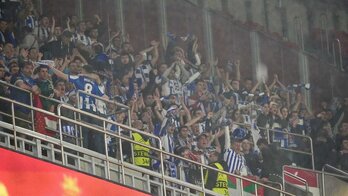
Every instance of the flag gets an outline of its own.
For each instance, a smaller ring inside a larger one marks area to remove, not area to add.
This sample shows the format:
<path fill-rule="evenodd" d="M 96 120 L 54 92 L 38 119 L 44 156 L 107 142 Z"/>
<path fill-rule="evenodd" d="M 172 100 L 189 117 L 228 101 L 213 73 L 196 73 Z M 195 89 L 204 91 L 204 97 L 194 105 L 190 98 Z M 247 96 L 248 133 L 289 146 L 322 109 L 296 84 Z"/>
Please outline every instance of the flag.
<path fill-rule="evenodd" d="M 315 172 L 304 170 L 300 168 L 295 168 L 290 166 L 286 166 L 285 165 L 284 170 L 290 173 L 303 179 L 305 179 L 308 184 L 309 187 L 319 187 L 318 178 L 317 174 Z M 286 175 L 285 178 L 285 182 L 292 184 L 299 185 L 303 185 L 303 183 L 297 180 Z"/>
<path fill-rule="evenodd" d="M 53 127 L 55 123 L 53 122 L 57 122 L 57 121 L 56 117 L 42 113 L 42 112 L 35 111 L 34 118 L 35 118 L 35 122 L 34 127 L 35 125 L 35 131 L 49 136 L 54 136 L 55 134 L 55 132 L 46 129 L 46 127 L 54 128 L 52 129 L 57 130 L 57 127 Z M 33 102 L 34 106 L 38 108 L 43 109 L 43 105 L 39 95 L 34 95 L 33 100 Z"/>
<path fill-rule="evenodd" d="M 255 191 L 257 190 L 257 195 L 259 196 L 263 196 L 264 195 L 263 191 L 263 187 L 260 186 L 255 186 L 255 184 L 250 182 L 250 181 L 243 180 L 243 191 L 245 196 L 248 196 L 255 195 Z M 240 193 L 240 180 L 235 177 L 231 176 L 229 176 L 228 180 L 228 184 L 229 194 L 232 195 L 239 195 Z M 252 176 L 246 176 L 247 178 L 252 180 L 256 180 L 256 178 Z M 255 188 L 257 187 L 257 189 Z"/>

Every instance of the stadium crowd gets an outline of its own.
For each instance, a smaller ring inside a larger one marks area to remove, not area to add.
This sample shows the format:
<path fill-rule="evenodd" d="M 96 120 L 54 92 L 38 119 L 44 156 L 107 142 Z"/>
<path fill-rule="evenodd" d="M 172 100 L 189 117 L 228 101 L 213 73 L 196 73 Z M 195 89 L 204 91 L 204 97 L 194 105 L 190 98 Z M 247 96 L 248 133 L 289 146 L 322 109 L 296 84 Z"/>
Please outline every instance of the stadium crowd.
<path fill-rule="evenodd" d="M 251 75 L 241 75 L 239 69 L 244 63 L 236 60 L 225 65 L 217 61 L 207 63 L 199 52 L 199 38 L 192 34 L 181 36 L 171 33 L 167 33 L 168 44 L 163 52 L 161 42 L 155 40 L 151 41 L 149 47 L 137 52 L 133 49 L 131 37 L 109 28 L 98 15 L 94 15 L 91 20 L 79 20 L 77 16 L 68 16 L 65 21 L 56 21 L 54 16 L 39 15 L 31 0 L 23 0 L 15 9 L 3 10 L 0 21 L 0 78 L 1 82 L 0 95 L 30 105 L 33 100 L 33 105 L 56 114 L 58 103 L 65 103 L 78 107 L 83 110 L 123 124 L 131 121 L 132 127 L 160 137 L 165 151 L 236 174 L 254 176 L 266 181 L 273 175 L 281 175 L 282 165 L 291 164 L 311 168 L 311 156 L 292 153 L 286 153 L 279 148 L 310 152 L 309 138 L 286 134 L 292 133 L 311 137 L 313 141 L 315 164 L 315 169 L 320 169 L 327 163 L 348 172 L 348 121 L 343 117 L 348 108 L 348 98 L 322 101 L 312 112 L 306 105 L 302 93 L 310 86 L 289 84 L 283 84 L 276 74 L 269 80 L 252 81 Z M 109 156 L 119 157 L 116 138 L 109 137 L 105 143 L 103 135 L 84 128 L 82 132 L 83 136 L 83 146 L 103 154 L 107 143 Z M 193 166 L 167 155 L 165 167 L 168 175 L 192 182 L 201 180 Z M 147 148 L 134 144 L 134 164 L 154 170 L 158 169 L 155 159 L 157 155 Z M 15 106 L 16 124 L 30 129 L 31 112 L 27 108 Z M 48 129 L 48 119 L 43 120 L 35 114 L 34 130 L 58 138 L 58 133 Z M 159 147 L 149 137 L 133 132 L 130 138 L 148 145 Z M 2 121 L 11 123 L 13 119 L 3 114 L 10 114 L 11 108 L 2 99 L 0 106 L 3 113 L 0 117 Z M 111 100 L 129 106 L 131 113 L 130 117 L 118 107 L 112 106 L 102 100 Z M 67 123 L 62 126 L 65 134 L 73 136 L 80 133 Z M 102 121 L 85 115 L 81 120 L 97 126 L 102 126 Z M 108 126 L 108 130 L 114 132 L 121 131 L 125 136 L 129 133 L 114 126 Z M 129 149 L 126 142 L 123 154 L 130 155 Z M 214 189 L 215 184 L 208 181 L 206 187 Z M 77 90 L 83 91 L 88 94 L 79 93 L 77 98 Z M 6 83 L 20 88 L 7 87 Z M 104 99 L 93 98 L 90 94 Z M 33 94 L 32 100 L 27 91 Z M 178 45 L 187 45 L 186 49 Z"/>

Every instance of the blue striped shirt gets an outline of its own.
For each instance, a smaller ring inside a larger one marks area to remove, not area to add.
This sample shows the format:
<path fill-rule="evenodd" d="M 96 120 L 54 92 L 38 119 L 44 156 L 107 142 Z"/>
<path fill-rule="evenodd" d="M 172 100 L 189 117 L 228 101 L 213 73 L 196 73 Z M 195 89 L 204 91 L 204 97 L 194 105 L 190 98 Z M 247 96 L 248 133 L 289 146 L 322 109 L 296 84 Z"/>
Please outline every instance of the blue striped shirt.
<path fill-rule="evenodd" d="M 224 153 L 224 160 L 227 164 L 228 168 L 228 172 L 233 173 L 236 171 L 240 172 L 240 171 L 245 165 L 245 158 L 241 155 L 236 153 L 234 150 L 230 149 L 226 149 Z"/>

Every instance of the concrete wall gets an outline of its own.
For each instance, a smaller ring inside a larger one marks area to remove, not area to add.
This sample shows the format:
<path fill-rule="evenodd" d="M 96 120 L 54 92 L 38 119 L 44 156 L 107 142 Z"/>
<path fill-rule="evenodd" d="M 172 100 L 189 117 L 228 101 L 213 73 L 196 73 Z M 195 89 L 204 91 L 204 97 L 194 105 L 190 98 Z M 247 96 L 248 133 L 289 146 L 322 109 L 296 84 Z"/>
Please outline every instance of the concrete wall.
<path fill-rule="evenodd" d="M 252 21 L 259 24 L 263 26 L 266 26 L 266 23 L 264 1 L 258 0 L 249 0 L 251 1 L 251 5 Z"/>
<path fill-rule="evenodd" d="M 269 0 L 267 1 L 268 17 L 268 30 L 271 32 L 275 32 L 281 35 L 282 35 L 282 23 L 281 14 L 282 10 L 279 6 L 278 0 Z"/>
<path fill-rule="evenodd" d="M 227 3 L 228 11 L 236 20 L 245 21 L 246 21 L 246 16 L 244 0 L 229 0 Z"/>
<path fill-rule="evenodd" d="M 348 15 L 346 11 L 344 10 L 340 10 L 335 13 L 338 15 L 339 19 L 339 24 L 338 29 L 341 31 L 348 31 L 348 26 L 347 28 L 348 22 L 347 20 L 348 16 Z"/>
<path fill-rule="evenodd" d="M 283 4 L 286 9 L 286 15 L 288 27 L 287 38 L 291 41 L 296 43 L 296 33 L 300 31 L 300 28 L 298 23 L 302 23 L 302 30 L 305 37 L 308 36 L 309 31 L 308 27 L 307 12 L 307 8 L 293 0 L 283 0 Z"/>
<path fill-rule="evenodd" d="M 267 24 L 269 32 L 274 32 L 284 36 L 289 40 L 295 42 L 296 38 L 295 32 L 294 19 L 297 15 L 301 19 L 304 36 L 308 37 L 310 36 L 311 28 L 320 28 L 322 19 L 321 15 L 325 14 L 327 17 L 327 25 L 328 29 L 333 30 L 335 27 L 334 18 L 338 19 L 336 26 L 336 30 L 343 31 L 348 31 L 348 16 L 344 6 L 330 3 L 322 3 L 316 0 L 238 0 L 225 0 L 225 5 L 227 8 L 222 8 L 224 0 L 206 0 L 208 8 L 218 11 L 225 10 L 237 20 L 244 22 L 247 22 L 247 12 L 246 2 L 251 2 L 250 11 L 252 21 L 261 25 L 267 29 Z M 282 17 L 281 12 L 284 12 L 286 19 L 282 21 Z M 190 0 L 190 2 L 198 3 L 195 0 Z"/>
<path fill-rule="evenodd" d="M 319 4 L 313 4 L 309 5 L 314 8 L 311 9 L 316 11 L 313 12 L 313 19 L 312 24 L 314 28 L 320 28 L 323 26 L 322 23 L 325 19 L 326 20 L 325 18 L 327 18 L 327 26 L 328 29 L 332 29 L 334 28 L 333 19 L 333 14 L 331 10 L 326 5 L 318 3 Z"/>
<path fill-rule="evenodd" d="M 222 5 L 221 0 L 206 0 L 206 6 L 213 10 L 220 11 L 222 11 Z"/>

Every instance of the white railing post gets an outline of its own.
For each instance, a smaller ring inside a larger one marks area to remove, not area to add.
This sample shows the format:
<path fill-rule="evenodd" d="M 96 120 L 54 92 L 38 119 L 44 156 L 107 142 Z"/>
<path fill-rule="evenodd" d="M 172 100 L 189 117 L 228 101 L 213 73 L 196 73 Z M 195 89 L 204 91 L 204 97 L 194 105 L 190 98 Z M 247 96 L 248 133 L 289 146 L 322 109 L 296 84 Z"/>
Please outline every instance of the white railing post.
<path fill-rule="evenodd" d="M 12 121 L 13 125 L 14 137 L 15 150 L 18 150 L 17 137 L 16 121 L 15 116 L 14 104 L 15 103 L 11 102 L 11 107 Z"/>
<path fill-rule="evenodd" d="M 106 123 L 107 122 L 103 121 L 103 129 L 104 133 L 103 134 L 104 142 L 104 146 L 106 158 L 106 164 L 105 162 L 106 167 L 105 170 L 106 168 L 106 172 L 105 174 L 108 180 L 109 179 L 110 181 L 110 167 L 109 158 L 108 151 L 107 136 Z"/>
<path fill-rule="evenodd" d="M 57 109 L 57 113 L 59 117 L 58 120 L 59 133 L 59 137 L 60 143 L 62 160 L 62 164 L 65 165 L 65 158 L 64 151 L 63 140 L 62 127 L 61 112 L 61 106 L 63 105 L 58 105 Z"/>

